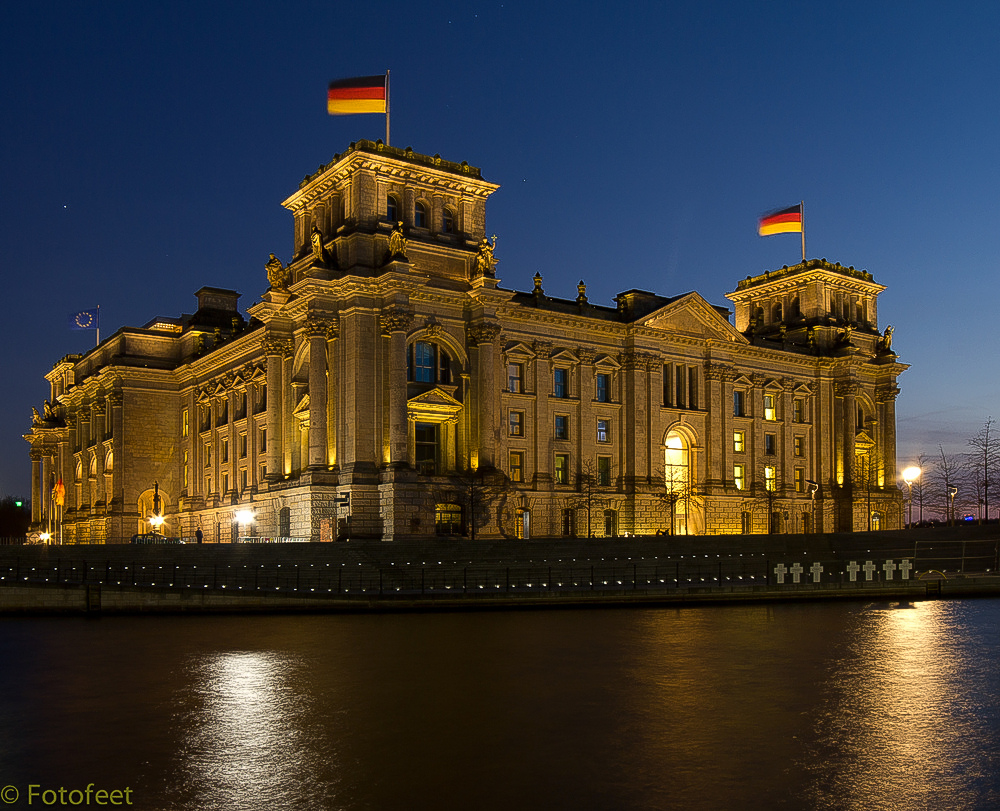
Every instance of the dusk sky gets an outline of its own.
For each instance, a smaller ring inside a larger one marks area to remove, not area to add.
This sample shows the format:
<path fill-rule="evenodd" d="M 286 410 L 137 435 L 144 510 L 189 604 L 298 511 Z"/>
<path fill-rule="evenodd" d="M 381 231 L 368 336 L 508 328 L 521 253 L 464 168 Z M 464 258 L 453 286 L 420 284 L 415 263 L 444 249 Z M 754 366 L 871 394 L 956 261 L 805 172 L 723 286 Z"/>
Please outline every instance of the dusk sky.
<path fill-rule="evenodd" d="M 757 216 L 805 200 L 807 255 L 869 270 L 887 289 L 879 301 L 879 327 L 895 326 L 893 348 L 912 368 L 901 377 L 897 412 L 900 467 L 922 452 L 959 451 L 990 415 L 1000 416 L 994 311 L 1000 279 L 1000 97 L 1000 4 L 908 2 L 486 3 L 262 3 L 61 2 L 5 4 L 3 14 L 0 232 L 6 289 L 2 377 L 7 393 L 0 404 L 0 494 L 30 495 L 30 463 L 24 435 L 49 392 L 44 376 L 61 357 L 91 349 L 95 334 L 68 330 L 68 314 L 100 304 L 101 335 L 195 309 L 194 292 L 204 285 L 238 290 L 244 312 L 267 288 L 264 263 L 272 250 L 287 263 L 292 251 L 292 216 L 279 205 L 303 178 L 356 140 L 385 138 L 384 116 L 327 116 L 325 92 L 330 79 L 391 72 L 391 144 L 481 167 L 484 178 L 502 185 L 487 207 L 487 232 L 497 235 L 497 273 L 504 287 L 530 291 L 537 271 L 549 296 L 575 298 L 577 280 L 586 280 L 591 302 L 611 305 L 615 293 L 635 287 L 670 296 L 693 290 L 721 306 L 741 278 L 800 261 L 799 235 L 756 236 Z"/>

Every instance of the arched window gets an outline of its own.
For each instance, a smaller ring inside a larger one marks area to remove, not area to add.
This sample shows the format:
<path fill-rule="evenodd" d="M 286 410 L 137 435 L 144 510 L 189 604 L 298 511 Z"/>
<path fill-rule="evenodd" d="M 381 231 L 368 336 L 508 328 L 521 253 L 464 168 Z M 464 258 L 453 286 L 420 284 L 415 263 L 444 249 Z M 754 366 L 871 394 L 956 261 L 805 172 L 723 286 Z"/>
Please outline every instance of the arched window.
<path fill-rule="evenodd" d="M 82 481 L 83 475 L 83 465 L 82 460 L 78 460 L 76 464 L 75 471 L 75 481 L 79 482 Z"/>
<path fill-rule="evenodd" d="M 448 385 L 451 381 L 451 360 L 449 354 L 441 347 L 434 343 L 423 341 L 417 341 L 410 345 L 408 352 L 408 378 L 411 382 Z"/>
<path fill-rule="evenodd" d="M 427 227 L 427 219 L 426 206 L 420 202 L 415 203 L 414 218 L 414 224 L 416 227 L 425 228 Z"/>
<path fill-rule="evenodd" d="M 443 218 L 442 227 L 443 233 L 449 234 L 454 232 L 454 216 L 452 211 L 448 208 L 444 208 L 443 213 Z"/>
<path fill-rule="evenodd" d="M 399 209 L 398 202 L 395 196 L 390 194 L 386 199 L 386 216 L 388 221 L 392 223 L 398 222 L 399 218 Z"/>
<path fill-rule="evenodd" d="M 780 323 L 782 319 L 783 312 L 781 303 L 775 303 L 773 310 L 773 323 Z"/>
<path fill-rule="evenodd" d="M 672 430 L 666 437 L 664 462 L 665 478 L 665 500 L 670 508 L 671 530 L 672 534 L 679 535 L 687 533 L 687 502 L 689 494 L 689 465 L 690 457 L 688 443 L 684 436 Z"/>
<path fill-rule="evenodd" d="M 90 478 L 96 478 L 97 474 L 97 456 L 92 454 L 90 461 L 88 474 Z"/>
<path fill-rule="evenodd" d="M 113 470 L 114 460 L 114 456 L 113 451 L 109 450 L 107 453 L 105 460 L 105 473 L 111 473 Z"/>

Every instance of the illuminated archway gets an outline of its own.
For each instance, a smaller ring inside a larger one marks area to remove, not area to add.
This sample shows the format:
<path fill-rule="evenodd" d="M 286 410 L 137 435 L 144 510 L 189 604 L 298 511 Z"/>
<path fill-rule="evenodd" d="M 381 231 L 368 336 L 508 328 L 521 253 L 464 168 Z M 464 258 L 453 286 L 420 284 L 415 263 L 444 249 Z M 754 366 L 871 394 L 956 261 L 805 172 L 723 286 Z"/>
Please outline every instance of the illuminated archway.
<path fill-rule="evenodd" d="M 670 509 L 672 534 L 688 534 L 688 510 L 690 491 L 690 443 L 687 436 L 673 428 L 667 434 L 664 441 L 664 475 L 665 499 Z"/>

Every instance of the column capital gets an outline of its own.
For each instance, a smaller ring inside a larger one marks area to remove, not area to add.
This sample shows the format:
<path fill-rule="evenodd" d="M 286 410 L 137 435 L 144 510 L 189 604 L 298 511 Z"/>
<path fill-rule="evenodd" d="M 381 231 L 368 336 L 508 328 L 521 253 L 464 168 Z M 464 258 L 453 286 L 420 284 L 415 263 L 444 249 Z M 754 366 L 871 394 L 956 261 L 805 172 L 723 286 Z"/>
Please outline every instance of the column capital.
<path fill-rule="evenodd" d="M 310 312 L 305 321 L 305 326 L 306 332 L 309 337 L 325 337 L 323 338 L 336 337 L 339 333 L 339 325 L 336 319 L 332 318 L 327 315 L 316 312 Z"/>
<path fill-rule="evenodd" d="M 293 342 L 290 337 L 274 335 L 267 335 L 262 342 L 265 356 L 283 356 L 291 353 L 293 349 Z"/>
<path fill-rule="evenodd" d="M 413 320 L 412 313 L 397 309 L 383 311 L 379 315 L 379 327 L 381 334 L 387 336 L 397 332 L 404 332 L 408 331 Z"/>
<path fill-rule="evenodd" d="M 499 324 L 488 322 L 484 322 L 472 325 L 468 329 L 468 335 L 471 342 L 476 345 L 491 344 L 498 338 L 501 332 L 501 328 Z"/>

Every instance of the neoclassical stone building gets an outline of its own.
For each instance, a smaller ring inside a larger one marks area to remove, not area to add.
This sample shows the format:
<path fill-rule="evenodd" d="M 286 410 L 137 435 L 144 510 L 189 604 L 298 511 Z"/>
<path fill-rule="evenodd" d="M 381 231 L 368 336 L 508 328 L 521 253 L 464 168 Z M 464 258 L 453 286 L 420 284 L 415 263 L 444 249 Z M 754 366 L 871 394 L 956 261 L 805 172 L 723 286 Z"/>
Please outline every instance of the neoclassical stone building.
<path fill-rule="evenodd" d="M 896 484 L 894 404 L 901 365 L 891 348 L 891 328 L 878 329 L 877 298 L 883 288 L 866 272 L 817 259 L 745 279 L 730 296 L 736 316 L 693 293 L 667 297 L 635 289 L 620 293 L 612 307 L 591 303 L 581 281 L 575 299 L 548 295 L 538 274 L 530 292 L 502 288 L 485 226 L 487 199 L 497 188 L 474 167 L 362 140 L 308 178 L 283 204 L 295 217 L 291 263 L 267 262 L 267 291 L 241 316 L 237 292 L 212 288 L 198 290 L 196 313 L 120 330 L 87 354 L 64 357 L 47 376 L 52 394 L 26 436 L 31 446 L 34 527 L 40 531 L 61 517 L 64 542 L 121 542 L 147 528 L 154 511 L 165 517 L 164 534 L 191 538 L 200 527 L 207 541 L 226 541 L 243 534 L 307 538 L 496 537 L 673 533 L 702 534 L 862 530 L 902 526 L 902 499 Z M 66 491 L 64 508 L 54 507 L 49 493 L 60 479 Z"/>

